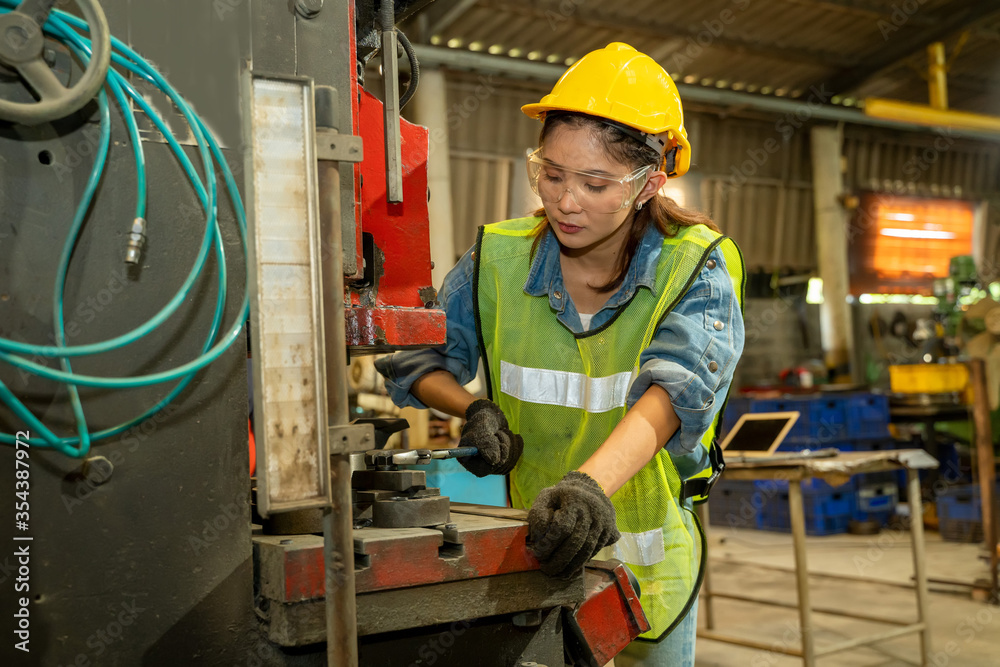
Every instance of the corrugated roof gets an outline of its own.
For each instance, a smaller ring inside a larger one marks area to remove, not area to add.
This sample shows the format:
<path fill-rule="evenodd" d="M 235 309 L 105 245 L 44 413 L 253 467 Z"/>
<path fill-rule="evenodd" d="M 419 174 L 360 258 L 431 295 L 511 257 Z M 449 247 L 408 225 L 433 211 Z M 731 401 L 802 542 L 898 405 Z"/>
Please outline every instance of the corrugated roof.
<path fill-rule="evenodd" d="M 698 2 L 665 2 L 658 0 L 612 3 L 601 0 L 440 0 L 405 28 L 413 34 L 418 26 L 426 26 L 426 33 L 417 36 L 433 44 L 545 62 L 569 64 L 588 52 L 612 41 L 625 41 L 656 58 L 677 81 L 793 98 L 807 94 L 811 86 L 833 83 L 839 102 L 853 104 L 866 94 L 918 102 L 927 102 L 925 45 L 942 39 L 950 55 L 962 39 L 961 47 L 950 64 L 951 107 L 994 114 L 1000 87 L 1000 2 L 937 0 L 702 0 Z"/>

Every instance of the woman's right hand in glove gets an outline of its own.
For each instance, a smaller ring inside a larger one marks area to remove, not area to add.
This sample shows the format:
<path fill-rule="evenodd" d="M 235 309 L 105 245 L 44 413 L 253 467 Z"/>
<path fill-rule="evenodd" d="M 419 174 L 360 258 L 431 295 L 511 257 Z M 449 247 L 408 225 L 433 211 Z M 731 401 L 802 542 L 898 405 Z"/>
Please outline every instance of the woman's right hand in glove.
<path fill-rule="evenodd" d="M 477 399 L 466 410 L 466 422 L 461 431 L 460 447 L 478 447 L 478 454 L 474 456 L 458 458 L 459 463 L 479 478 L 492 474 L 506 475 L 512 471 L 523 450 L 523 439 L 519 435 L 512 432 L 504 415 L 499 406 L 487 399 Z"/>

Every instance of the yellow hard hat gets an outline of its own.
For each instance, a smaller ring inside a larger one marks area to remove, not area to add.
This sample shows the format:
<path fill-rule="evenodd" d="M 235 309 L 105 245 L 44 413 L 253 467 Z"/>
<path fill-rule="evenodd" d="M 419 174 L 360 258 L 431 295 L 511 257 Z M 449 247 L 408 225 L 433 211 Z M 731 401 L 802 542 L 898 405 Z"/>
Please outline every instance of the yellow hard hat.
<path fill-rule="evenodd" d="M 522 111 L 531 118 L 543 119 L 546 112 L 555 111 L 576 112 L 602 118 L 638 131 L 636 138 L 664 154 L 664 169 L 670 177 L 678 177 L 687 172 L 691 162 L 691 149 L 683 123 L 683 111 L 678 90 L 670 76 L 656 61 L 627 44 L 615 42 L 602 49 L 590 52 L 578 61 L 561 76 L 550 93 L 539 102 L 522 106 Z"/>

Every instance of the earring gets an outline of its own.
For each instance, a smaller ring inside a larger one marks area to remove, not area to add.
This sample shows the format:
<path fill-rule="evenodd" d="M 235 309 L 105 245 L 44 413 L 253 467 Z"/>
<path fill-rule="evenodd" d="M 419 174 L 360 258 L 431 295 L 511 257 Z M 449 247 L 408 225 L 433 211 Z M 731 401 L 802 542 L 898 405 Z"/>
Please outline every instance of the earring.
<path fill-rule="evenodd" d="M 636 211 L 640 211 L 642 208 L 644 204 L 644 202 L 640 201 L 636 203 L 635 208 Z"/>

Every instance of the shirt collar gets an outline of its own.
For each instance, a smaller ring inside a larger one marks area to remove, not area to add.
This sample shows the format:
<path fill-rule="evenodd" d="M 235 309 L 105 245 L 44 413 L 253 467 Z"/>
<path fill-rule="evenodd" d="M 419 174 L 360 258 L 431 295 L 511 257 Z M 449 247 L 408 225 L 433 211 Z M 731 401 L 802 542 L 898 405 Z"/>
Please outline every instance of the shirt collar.
<path fill-rule="evenodd" d="M 632 297 L 637 286 L 645 286 L 651 290 L 655 289 L 657 265 L 664 237 L 652 223 L 647 230 L 632 261 L 622 285 L 605 306 L 616 306 Z M 547 230 L 540 241 L 524 287 L 524 292 L 532 297 L 564 292 L 561 270 L 559 244 L 551 230 Z"/>

